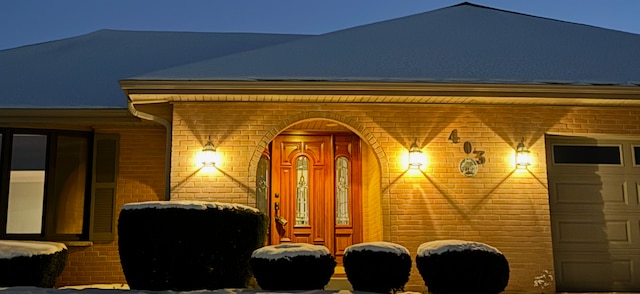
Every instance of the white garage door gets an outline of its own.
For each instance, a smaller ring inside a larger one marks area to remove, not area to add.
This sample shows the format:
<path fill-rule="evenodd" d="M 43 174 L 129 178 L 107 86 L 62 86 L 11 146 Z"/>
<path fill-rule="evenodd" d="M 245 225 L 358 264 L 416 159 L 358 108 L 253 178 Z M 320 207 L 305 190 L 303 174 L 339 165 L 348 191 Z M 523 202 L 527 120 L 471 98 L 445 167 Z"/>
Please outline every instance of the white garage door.
<path fill-rule="evenodd" d="M 557 291 L 640 291 L 640 139 L 598 139 L 583 137 L 547 136 L 546 141 L 553 247 Z"/>

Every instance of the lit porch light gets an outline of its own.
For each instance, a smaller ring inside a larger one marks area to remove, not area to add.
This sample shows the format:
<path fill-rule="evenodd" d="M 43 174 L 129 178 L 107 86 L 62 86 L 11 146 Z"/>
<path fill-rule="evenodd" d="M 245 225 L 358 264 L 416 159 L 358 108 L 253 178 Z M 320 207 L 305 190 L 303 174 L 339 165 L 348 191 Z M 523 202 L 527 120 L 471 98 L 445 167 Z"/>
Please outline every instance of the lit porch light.
<path fill-rule="evenodd" d="M 530 151 L 527 149 L 524 143 L 524 138 L 522 138 L 520 142 L 518 144 L 516 150 L 516 167 L 519 169 L 526 169 L 531 163 Z"/>
<path fill-rule="evenodd" d="M 418 146 L 415 140 L 414 143 L 410 146 L 409 153 L 409 168 L 414 169 L 420 169 L 423 163 L 424 159 L 424 157 L 421 150 Z"/>
<path fill-rule="evenodd" d="M 214 167 L 218 159 L 216 149 L 212 142 L 210 140 L 204 145 L 202 150 L 198 156 L 198 163 L 203 167 Z"/>

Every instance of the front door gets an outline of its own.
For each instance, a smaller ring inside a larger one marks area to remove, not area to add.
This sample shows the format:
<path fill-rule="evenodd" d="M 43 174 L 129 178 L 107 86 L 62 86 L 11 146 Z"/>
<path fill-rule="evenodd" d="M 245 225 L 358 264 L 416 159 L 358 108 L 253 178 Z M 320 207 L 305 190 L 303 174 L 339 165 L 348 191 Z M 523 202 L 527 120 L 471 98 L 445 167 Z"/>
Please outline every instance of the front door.
<path fill-rule="evenodd" d="M 272 147 L 272 160 L 273 176 L 271 202 L 271 244 L 288 243 L 286 242 L 307 243 L 326 246 L 340 263 L 344 249 L 352 244 L 361 242 L 361 182 L 359 137 L 351 135 L 280 135 L 274 141 Z"/>

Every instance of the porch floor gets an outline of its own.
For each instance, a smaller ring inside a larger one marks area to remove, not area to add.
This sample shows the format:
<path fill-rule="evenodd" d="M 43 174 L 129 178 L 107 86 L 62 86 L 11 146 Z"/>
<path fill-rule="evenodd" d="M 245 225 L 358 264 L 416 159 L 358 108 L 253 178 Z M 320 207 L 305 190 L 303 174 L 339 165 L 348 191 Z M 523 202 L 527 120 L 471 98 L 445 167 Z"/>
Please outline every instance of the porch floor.
<path fill-rule="evenodd" d="M 346 274 L 343 266 L 339 265 L 334 269 L 334 274 L 329 282 L 325 288 L 325 290 L 336 291 L 343 290 L 347 290 L 352 291 L 353 289 L 346 276 Z"/>

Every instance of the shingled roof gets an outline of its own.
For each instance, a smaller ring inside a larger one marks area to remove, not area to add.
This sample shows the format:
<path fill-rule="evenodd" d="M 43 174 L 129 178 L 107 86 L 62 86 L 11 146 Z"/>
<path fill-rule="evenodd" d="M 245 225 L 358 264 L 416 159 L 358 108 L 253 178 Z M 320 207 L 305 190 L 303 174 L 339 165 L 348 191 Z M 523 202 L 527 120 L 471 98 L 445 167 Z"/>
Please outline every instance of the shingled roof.
<path fill-rule="evenodd" d="M 126 98 L 118 84 L 118 80 L 139 81 L 283 81 L 381 82 L 519 84 L 607 85 L 626 87 L 640 86 L 640 35 L 533 16 L 485 7 L 465 2 L 451 7 L 315 36 L 296 35 L 260 34 L 136 32 L 104 30 L 74 38 L 0 51 L 0 108 L 126 108 Z"/>
<path fill-rule="evenodd" d="M 127 99 L 117 81 L 122 79 L 152 71 L 213 58 L 290 41 L 305 37 L 304 35 L 259 34 L 247 33 L 208 33 L 101 30 L 89 34 L 67 39 L 4 50 L 0 51 L 0 108 L 127 108 Z"/>
<path fill-rule="evenodd" d="M 145 74 L 132 78 L 143 80 L 285 80 L 417 82 L 432 82 L 538 84 L 640 85 L 640 35 L 510 12 L 466 3 L 424 13 L 320 35 L 261 49 Z"/>

